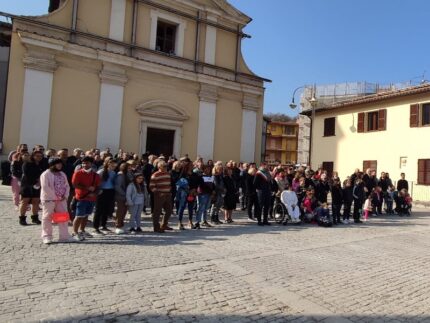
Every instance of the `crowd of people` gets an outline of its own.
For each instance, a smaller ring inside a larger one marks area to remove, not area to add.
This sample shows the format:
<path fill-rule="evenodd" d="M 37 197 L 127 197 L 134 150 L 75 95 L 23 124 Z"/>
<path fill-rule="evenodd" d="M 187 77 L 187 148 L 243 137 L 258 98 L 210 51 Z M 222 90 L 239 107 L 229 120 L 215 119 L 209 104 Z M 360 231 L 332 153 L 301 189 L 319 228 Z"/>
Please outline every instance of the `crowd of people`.
<path fill-rule="evenodd" d="M 142 214 L 151 214 L 153 231 L 159 233 L 173 230 L 169 225 L 170 218 L 174 212 L 178 219 L 178 230 L 197 229 L 234 222 L 233 212 L 239 204 L 242 211 L 246 210 L 249 220 L 260 226 L 271 225 L 270 218 L 276 217 L 275 205 L 281 205 L 286 215 L 282 223 L 314 223 L 324 226 L 366 222 L 370 217 L 381 215 L 384 210 L 387 214 L 410 215 L 412 200 L 408 190 L 408 183 L 403 172 L 395 187 L 388 173 L 382 172 L 378 179 L 375 170 L 367 169 L 364 173 L 357 169 L 342 182 L 335 171 L 331 175 L 321 168 L 315 172 L 306 167 L 278 166 L 269 168 L 267 164 L 226 162 L 198 159 L 193 161 L 187 156 L 177 158 L 145 154 L 141 156 L 120 151 L 114 155 L 108 148 L 104 151 L 93 149 L 85 152 L 80 149 L 45 150 L 43 146 L 37 145 L 30 152 L 26 144 L 21 144 L 9 156 L 9 160 L 2 164 L 3 183 L 11 186 L 15 206 L 18 213 L 20 225 L 26 226 L 29 211 L 32 224 L 42 225 L 42 238 L 44 243 L 49 244 L 53 241 L 53 222 L 58 223 L 59 241 L 82 241 L 88 238 L 109 233 L 108 220 L 114 220 L 114 234 L 139 234 L 142 230 Z M 88 218 L 92 216 L 92 231 L 87 230 Z M 72 227 L 72 235 L 69 234 L 69 223 Z M 40 210 L 43 216 L 39 220 Z M 127 212 L 130 218 L 126 222 Z M 183 219 L 187 211 L 187 219 Z"/>

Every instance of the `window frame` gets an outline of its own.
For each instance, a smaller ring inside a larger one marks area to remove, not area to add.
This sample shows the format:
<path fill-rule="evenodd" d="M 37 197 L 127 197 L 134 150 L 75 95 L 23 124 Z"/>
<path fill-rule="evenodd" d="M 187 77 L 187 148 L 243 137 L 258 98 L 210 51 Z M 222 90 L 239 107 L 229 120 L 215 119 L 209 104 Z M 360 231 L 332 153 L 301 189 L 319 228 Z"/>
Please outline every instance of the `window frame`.
<path fill-rule="evenodd" d="M 419 113 L 420 117 L 420 125 L 421 127 L 425 127 L 430 126 L 430 103 L 424 103 L 420 105 L 420 109 Z M 428 122 L 424 124 L 424 108 L 428 109 Z"/>
<path fill-rule="evenodd" d="M 371 111 L 367 113 L 366 114 L 366 132 L 371 132 L 378 131 L 379 125 L 379 111 Z"/>
<path fill-rule="evenodd" d="M 325 118 L 324 121 L 324 126 L 323 137 L 329 137 L 336 136 L 336 117 L 332 117 L 328 118 Z M 332 122 L 332 124 L 330 123 L 328 122 Z"/>
<path fill-rule="evenodd" d="M 376 160 L 363 160 L 363 172 L 364 172 L 369 168 L 375 171 L 377 175 L 377 169 L 378 161 Z"/>
<path fill-rule="evenodd" d="M 358 113 L 357 122 L 357 133 L 362 133 L 382 131 L 387 131 L 387 109 L 379 109 L 365 112 Z M 374 126 L 369 131 L 369 121 L 370 123 L 369 115 L 374 116 Z"/>
<path fill-rule="evenodd" d="M 179 57 L 183 57 L 184 53 L 185 35 L 185 30 L 187 26 L 187 22 L 179 17 L 175 15 L 169 14 L 152 9 L 150 14 L 151 18 L 151 25 L 150 44 L 149 49 L 156 51 L 158 21 L 160 20 L 166 23 L 177 25 L 175 41 L 175 53 L 171 54 Z M 163 54 L 164 52 L 159 51 Z"/>
<path fill-rule="evenodd" d="M 176 45 L 176 41 L 178 29 L 178 25 L 165 21 L 161 19 L 158 19 L 157 22 L 156 48 L 157 51 L 160 51 L 169 54 L 174 54 L 176 49 L 175 47 Z M 163 32 L 162 39 L 163 44 L 161 44 L 160 49 L 158 48 L 160 36 L 159 33 L 161 27 Z M 168 39 L 167 31 L 168 33 L 168 28 L 172 28 L 173 30 L 173 35 L 171 40 Z M 168 45 L 171 45 L 172 49 L 168 50 L 167 49 L 162 47 L 168 47 Z M 172 44 L 168 44 L 169 41 Z"/>
<path fill-rule="evenodd" d="M 430 159 L 418 159 L 417 178 L 417 184 L 419 185 L 423 185 L 430 186 Z"/>

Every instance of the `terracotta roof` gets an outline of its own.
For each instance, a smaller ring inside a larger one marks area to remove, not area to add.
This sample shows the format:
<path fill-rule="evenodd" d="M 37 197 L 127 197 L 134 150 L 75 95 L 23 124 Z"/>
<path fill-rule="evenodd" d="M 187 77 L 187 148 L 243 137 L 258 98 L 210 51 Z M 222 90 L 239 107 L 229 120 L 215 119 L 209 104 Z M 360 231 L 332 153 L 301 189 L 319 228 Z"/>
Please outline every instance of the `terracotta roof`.
<path fill-rule="evenodd" d="M 329 106 L 317 108 L 316 107 L 315 111 L 321 111 L 328 110 L 356 105 L 360 105 L 374 102 L 378 102 L 394 98 L 403 97 L 413 95 L 426 93 L 430 93 L 430 83 L 426 83 L 416 86 L 410 87 L 403 89 L 392 91 L 388 91 L 375 94 L 358 97 L 350 100 L 336 103 Z M 312 110 L 307 110 L 300 113 L 304 115 L 310 115 Z"/>

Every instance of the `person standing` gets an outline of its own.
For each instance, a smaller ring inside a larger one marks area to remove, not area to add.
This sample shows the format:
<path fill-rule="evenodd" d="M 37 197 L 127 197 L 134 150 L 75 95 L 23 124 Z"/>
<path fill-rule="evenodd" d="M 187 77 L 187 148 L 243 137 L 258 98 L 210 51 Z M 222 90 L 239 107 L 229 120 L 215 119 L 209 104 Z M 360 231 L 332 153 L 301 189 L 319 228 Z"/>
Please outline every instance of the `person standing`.
<path fill-rule="evenodd" d="M 67 213 L 67 202 L 70 190 L 67 175 L 62 171 L 63 167 L 62 159 L 56 158 L 50 158 L 48 165 L 48 170 L 44 171 L 40 177 L 41 189 L 42 221 L 42 238 L 44 244 L 51 244 L 53 240 L 53 230 L 52 219 L 54 213 Z M 59 235 L 59 242 L 68 242 L 70 238 L 68 230 L 68 222 L 58 223 Z"/>
<path fill-rule="evenodd" d="M 93 236 L 85 231 L 88 218 L 93 212 L 101 180 L 98 174 L 93 169 L 93 164 L 94 158 L 87 156 L 82 159 L 81 168 L 75 172 L 72 178 L 72 183 L 75 188 L 75 199 L 77 200 L 75 218 L 73 222 L 73 233 L 72 235 L 75 240 L 80 241 L 84 240 L 86 236 L 89 237 Z"/>
<path fill-rule="evenodd" d="M 167 171 L 167 166 L 165 160 L 160 160 L 157 164 L 158 171 L 157 171 L 151 176 L 150 189 L 153 194 L 154 198 L 153 225 L 154 232 L 163 233 L 167 230 L 169 231 L 174 230 L 168 226 L 168 222 L 172 213 L 171 185 L 171 175 Z M 160 226 L 160 217 L 163 208 L 165 213 Z"/>
<path fill-rule="evenodd" d="M 141 219 L 144 206 L 144 199 L 145 194 L 144 183 L 144 175 L 140 173 L 135 174 L 133 182 L 128 185 L 126 192 L 127 205 L 129 209 L 130 215 L 130 234 L 142 233 L 141 224 Z"/>
<path fill-rule="evenodd" d="M 213 201 L 211 211 L 211 223 L 217 225 L 224 223 L 219 220 L 219 214 L 220 210 L 223 205 L 224 201 L 224 197 L 226 192 L 223 175 L 223 169 L 222 162 L 217 162 L 214 166 L 212 172 L 214 179 L 214 190 Z"/>
<path fill-rule="evenodd" d="M 341 224 L 341 209 L 343 201 L 343 193 L 339 177 L 333 179 L 333 184 L 330 189 L 331 189 L 332 205 L 332 211 L 333 223 L 334 225 Z"/>
<path fill-rule="evenodd" d="M 268 217 L 271 200 L 271 184 L 272 178 L 270 173 L 265 162 L 262 162 L 260 167 L 256 174 L 254 179 L 254 183 L 256 190 L 258 202 L 258 212 L 256 212 L 257 222 L 258 220 L 258 225 L 271 225 L 268 221 Z M 263 219 L 261 218 L 263 213 Z"/>
<path fill-rule="evenodd" d="M 236 183 L 237 183 L 233 177 L 233 169 L 225 166 L 224 175 L 224 183 L 226 191 L 224 198 L 224 218 L 226 223 L 233 223 L 232 214 L 236 208 L 238 191 L 236 187 Z"/>
<path fill-rule="evenodd" d="M 363 223 L 360 219 L 360 213 L 362 212 L 363 206 L 364 201 L 366 196 L 365 197 L 364 182 L 363 184 L 361 173 L 357 178 L 353 189 L 354 209 L 353 213 L 354 223 Z"/>
<path fill-rule="evenodd" d="M 255 167 L 250 167 L 247 174 L 245 184 L 245 191 L 247 203 L 247 209 L 248 219 L 255 222 L 256 212 L 258 212 L 258 203 L 256 189 L 254 184 L 254 180 L 257 170 Z"/>
<path fill-rule="evenodd" d="M 26 218 L 26 213 L 29 203 L 32 207 L 31 209 L 32 213 L 31 217 L 32 223 L 39 225 L 41 224 L 38 214 L 40 201 L 40 176 L 43 171 L 41 162 L 43 158 L 42 152 L 38 151 L 34 151 L 31 156 L 30 161 L 23 163 L 23 173 L 21 183 L 20 192 L 21 196 L 20 215 L 20 225 L 27 225 Z"/>
<path fill-rule="evenodd" d="M 96 209 L 93 221 L 94 234 L 99 235 L 110 231 L 107 227 L 107 222 L 108 218 L 112 216 L 115 206 L 115 180 L 117 175 L 115 171 L 117 165 L 116 161 L 108 157 L 105 161 L 102 168 L 97 172 L 101 179 L 99 194 L 96 201 Z"/>
<path fill-rule="evenodd" d="M 126 193 L 127 188 L 130 182 L 128 175 L 129 164 L 125 162 L 121 164 L 121 165 L 118 173 L 115 180 L 115 200 L 117 208 L 116 207 L 115 232 L 117 234 L 123 234 L 124 220 L 126 216 L 127 212 Z"/>
<path fill-rule="evenodd" d="M 207 211 L 211 204 L 211 199 L 214 187 L 214 179 L 211 173 L 211 168 L 208 166 L 204 166 L 203 173 L 199 185 L 197 189 L 198 208 L 196 216 L 196 221 L 195 226 L 194 224 L 195 229 L 199 229 L 201 224 L 206 227 L 212 227 L 207 221 Z"/>
<path fill-rule="evenodd" d="M 401 179 L 398 180 L 397 185 L 397 191 L 399 192 L 403 190 L 404 189 L 406 189 L 406 191 L 409 191 L 409 187 L 408 182 L 405 178 L 405 173 L 400 173 Z"/>
<path fill-rule="evenodd" d="M 20 200 L 20 193 L 21 181 L 23 173 L 23 164 L 30 161 L 30 154 L 26 151 L 22 151 L 12 155 L 11 170 L 11 185 L 15 207 L 19 210 Z"/>

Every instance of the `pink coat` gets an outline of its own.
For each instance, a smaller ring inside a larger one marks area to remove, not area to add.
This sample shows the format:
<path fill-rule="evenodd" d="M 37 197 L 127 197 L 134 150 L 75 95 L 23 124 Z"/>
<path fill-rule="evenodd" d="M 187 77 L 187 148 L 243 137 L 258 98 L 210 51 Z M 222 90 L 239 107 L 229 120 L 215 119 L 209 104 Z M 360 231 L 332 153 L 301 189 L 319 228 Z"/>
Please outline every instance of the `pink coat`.
<path fill-rule="evenodd" d="M 59 197 L 56 196 L 54 186 L 54 182 L 55 176 L 52 171 L 48 170 L 50 169 L 47 170 L 41 174 L 40 179 L 41 189 L 41 193 L 40 197 L 42 202 L 45 201 L 60 201 Z M 60 172 L 61 176 L 63 176 L 64 180 L 65 180 L 66 190 L 64 197 L 67 199 L 69 195 L 70 191 L 70 186 L 69 186 L 66 174 L 64 172 Z"/>

